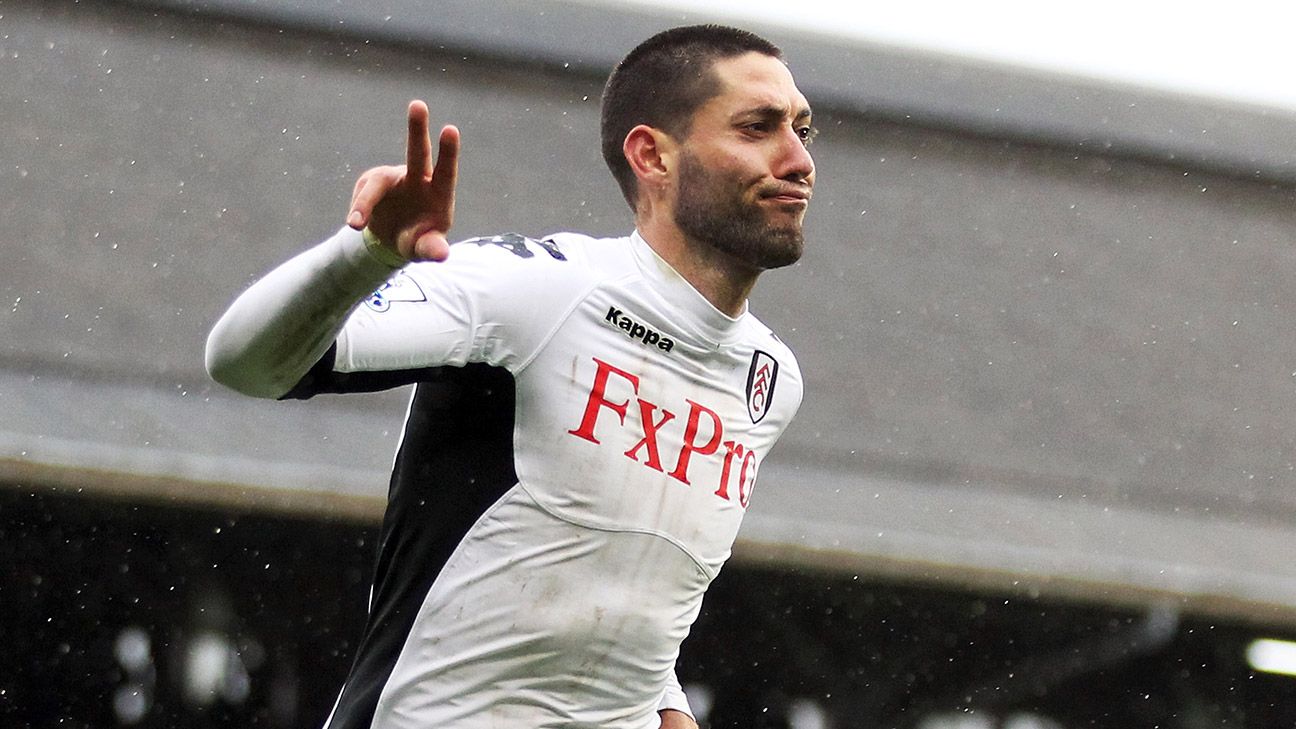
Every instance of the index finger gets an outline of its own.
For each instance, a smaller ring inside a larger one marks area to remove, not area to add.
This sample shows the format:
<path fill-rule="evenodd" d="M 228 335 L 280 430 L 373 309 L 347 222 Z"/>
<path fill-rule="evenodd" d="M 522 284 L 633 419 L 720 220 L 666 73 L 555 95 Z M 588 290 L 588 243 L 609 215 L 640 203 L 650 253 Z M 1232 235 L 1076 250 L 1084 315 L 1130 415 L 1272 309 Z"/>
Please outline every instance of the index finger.
<path fill-rule="evenodd" d="M 429 135 L 429 112 L 425 103 L 420 100 L 411 101 L 408 110 L 408 127 L 406 171 L 407 178 L 419 180 L 426 179 L 432 167 L 431 154 L 431 143 Z"/>

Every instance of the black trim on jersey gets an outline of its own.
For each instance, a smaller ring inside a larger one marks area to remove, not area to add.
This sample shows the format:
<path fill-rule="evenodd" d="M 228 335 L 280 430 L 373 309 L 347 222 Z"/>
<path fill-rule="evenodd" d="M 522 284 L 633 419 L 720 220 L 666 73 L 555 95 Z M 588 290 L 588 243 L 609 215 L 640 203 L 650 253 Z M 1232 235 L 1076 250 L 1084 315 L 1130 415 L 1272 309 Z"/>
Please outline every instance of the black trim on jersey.
<path fill-rule="evenodd" d="M 390 483 L 387 507 L 381 530 L 370 610 L 352 669 L 337 703 L 329 729 L 370 729 L 377 705 L 425 597 L 448 559 L 477 519 L 517 483 L 513 447 L 516 384 L 507 370 L 482 364 L 417 370 L 340 375 L 331 371 L 335 350 L 331 350 L 287 397 L 304 398 L 316 392 L 372 391 L 381 383 L 408 384 L 413 376 L 418 379 Z"/>
<path fill-rule="evenodd" d="M 335 342 L 291 390 L 279 398 L 280 400 L 295 399 L 308 399 L 318 394 L 335 394 L 369 392 L 376 392 L 425 381 L 432 372 L 441 369 L 437 367 L 402 370 L 343 373 L 334 371 L 337 347 Z"/>

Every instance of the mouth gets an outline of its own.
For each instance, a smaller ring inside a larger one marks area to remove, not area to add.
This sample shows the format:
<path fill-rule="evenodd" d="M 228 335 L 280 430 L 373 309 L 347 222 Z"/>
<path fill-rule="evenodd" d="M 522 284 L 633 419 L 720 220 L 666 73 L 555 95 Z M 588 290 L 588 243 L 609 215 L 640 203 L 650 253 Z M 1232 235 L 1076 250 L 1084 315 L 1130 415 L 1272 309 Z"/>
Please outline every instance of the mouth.
<path fill-rule="evenodd" d="M 798 213 L 802 212 L 808 208 L 809 197 L 805 195 L 791 194 L 764 195 L 761 200 L 779 209 L 794 211 Z"/>
<path fill-rule="evenodd" d="M 803 206 L 807 205 L 811 196 L 810 188 L 795 186 L 780 186 L 762 192 L 761 197 L 780 204 Z"/>

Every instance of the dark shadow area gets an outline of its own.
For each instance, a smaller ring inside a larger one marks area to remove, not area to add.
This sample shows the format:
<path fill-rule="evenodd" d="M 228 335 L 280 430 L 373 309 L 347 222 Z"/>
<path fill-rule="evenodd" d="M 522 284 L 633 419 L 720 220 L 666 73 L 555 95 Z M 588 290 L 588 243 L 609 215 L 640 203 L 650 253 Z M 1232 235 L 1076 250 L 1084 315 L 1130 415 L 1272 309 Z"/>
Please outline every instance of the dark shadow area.
<path fill-rule="evenodd" d="M 316 727 L 324 723 L 362 628 L 376 529 L 373 525 L 108 501 L 40 488 L 0 488 L 0 593 L 6 614 L 0 633 L 7 670 L 0 679 L 0 724 L 6 726 L 121 727 Z M 1244 650 L 1255 637 L 1283 635 L 1176 613 L 1172 607 L 1140 612 L 1020 597 L 872 582 L 841 575 L 779 571 L 732 564 L 714 584 L 678 667 L 706 727 L 766 728 L 891 727 L 898 729 L 1127 729 L 1268 728 L 1296 725 L 1296 680 L 1251 672 Z"/>

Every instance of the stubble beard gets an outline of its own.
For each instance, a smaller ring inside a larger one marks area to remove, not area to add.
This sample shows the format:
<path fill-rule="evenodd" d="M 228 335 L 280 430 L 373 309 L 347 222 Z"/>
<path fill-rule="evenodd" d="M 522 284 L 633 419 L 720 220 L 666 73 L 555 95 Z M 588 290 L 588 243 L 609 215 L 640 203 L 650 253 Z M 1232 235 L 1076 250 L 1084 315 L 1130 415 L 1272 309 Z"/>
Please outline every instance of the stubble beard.
<path fill-rule="evenodd" d="M 686 236 L 756 269 L 765 270 L 791 265 L 800 259 L 804 248 L 804 239 L 800 216 L 792 217 L 786 225 L 774 225 L 759 204 L 744 201 L 741 189 L 736 189 L 718 174 L 711 172 L 695 156 L 684 154 L 681 159 L 678 192 L 674 214 L 676 224 Z"/>

